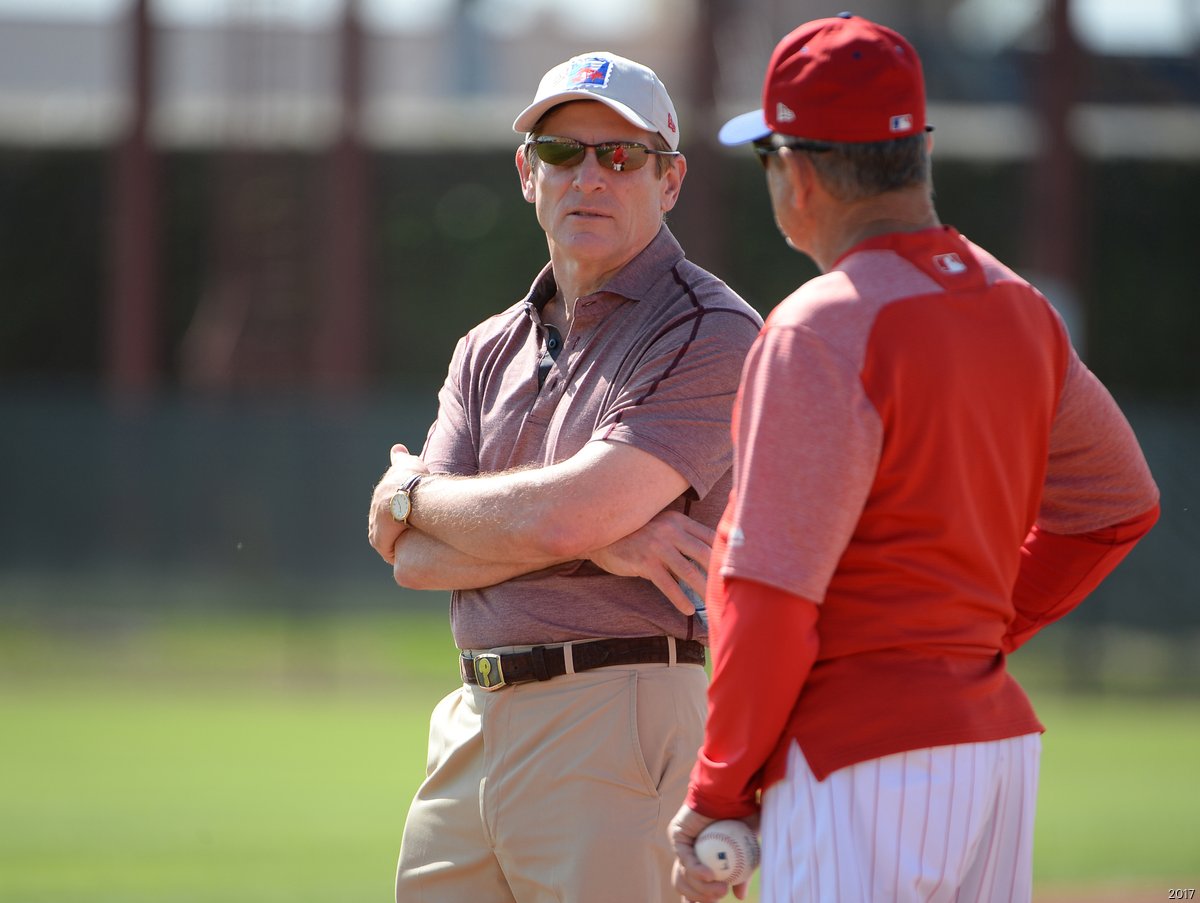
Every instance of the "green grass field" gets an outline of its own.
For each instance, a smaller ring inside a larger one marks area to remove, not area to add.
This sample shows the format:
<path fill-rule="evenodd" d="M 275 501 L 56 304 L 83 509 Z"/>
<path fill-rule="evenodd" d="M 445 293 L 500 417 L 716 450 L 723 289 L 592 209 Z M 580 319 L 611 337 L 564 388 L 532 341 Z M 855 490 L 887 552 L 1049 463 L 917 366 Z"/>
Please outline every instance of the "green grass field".
<path fill-rule="evenodd" d="M 0 901 L 7 903 L 149 903 L 359 902 L 390 900 L 393 867 L 407 804 L 424 770 L 426 719 L 435 700 L 455 684 L 453 649 L 443 615 L 363 616 L 340 619 L 221 618 L 108 625 L 100 634 L 0 623 L 0 750 Z M 1118 900 L 1167 900 L 1169 888 L 1200 885 L 1200 702 L 1046 697 L 1033 694 L 1047 725 L 1036 854 L 1039 899 L 1049 899 L 1058 888 L 1113 889 Z"/>

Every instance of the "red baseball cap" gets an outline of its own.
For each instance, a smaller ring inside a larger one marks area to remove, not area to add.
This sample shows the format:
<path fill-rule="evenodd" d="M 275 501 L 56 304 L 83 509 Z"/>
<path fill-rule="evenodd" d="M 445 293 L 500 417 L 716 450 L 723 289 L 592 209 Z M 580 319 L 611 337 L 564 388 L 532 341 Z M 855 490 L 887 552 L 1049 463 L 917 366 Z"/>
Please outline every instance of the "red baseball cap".
<path fill-rule="evenodd" d="M 727 122 L 719 132 L 719 141 L 728 146 L 761 139 L 772 133 L 833 142 L 878 142 L 920 133 L 926 129 L 925 89 L 921 64 L 915 49 L 897 32 L 848 12 L 835 17 L 817 20 L 802 25 L 779 42 L 772 55 L 764 80 L 762 109 L 743 114 Z"/>

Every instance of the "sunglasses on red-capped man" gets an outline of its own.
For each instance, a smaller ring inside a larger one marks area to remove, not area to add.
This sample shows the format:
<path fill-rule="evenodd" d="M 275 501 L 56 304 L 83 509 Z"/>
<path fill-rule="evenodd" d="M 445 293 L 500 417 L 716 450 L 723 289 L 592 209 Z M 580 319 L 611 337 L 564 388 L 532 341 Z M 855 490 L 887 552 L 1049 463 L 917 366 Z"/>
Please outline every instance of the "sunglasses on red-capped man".
<path fill-rule="evenodd" d="M 835 147 L 827 142 L 811 141 L 803 139 L 788 139 L 773 133 L 765 138 L 754 142 L 752 147 L 764 169 L 767 167 L 771 155 L 776 154 L 783 148 L 806 151 L 814 153 L 822 153 L 832 151 Z"/>
<path fill-rule="evenodd" d="M 640 143 L 623 141 L 588 144 L 572 139 L 553 136 L 540 136 L 527 140 L 526 146 L 532 145 L 539 159 L 549 165 L 568 167 L 581 164 L 588 148 L 594 149 L 598 163 L 605 168 L 620 172 L 636 171 L 644 166 L 649 156 L 678 156 L 681 152 L 654 150 Z"/>

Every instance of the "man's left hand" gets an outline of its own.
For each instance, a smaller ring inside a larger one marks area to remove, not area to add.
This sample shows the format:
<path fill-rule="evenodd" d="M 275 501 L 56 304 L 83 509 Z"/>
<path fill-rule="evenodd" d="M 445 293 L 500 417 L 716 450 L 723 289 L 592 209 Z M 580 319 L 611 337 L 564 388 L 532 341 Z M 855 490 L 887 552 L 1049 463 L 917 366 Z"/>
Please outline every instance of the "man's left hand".
<path fill-rule="evenodd" d="M 687 615 L 694 614 L 695 607 L 677 581 L 685 582 L 701 600 L 705 593 L 708 566 L 715 534 L 711 528 L 676 511 L 666 510 L 657 514 L 646 524 L 632 533 L 591 554 L 591 560 L 606 571 L 619 576 L 640 577 L 652 582 L 678 610 Z"/>
<path fill-rule="evenodd" d="M 410 454 L 405 445 L 397 444 L 391 448 L 391 465 L 384 473 L 374 489 L 369 512 L 368 534 L 370 545 L 390 564 L 395 564 L 395 543 L 408 526 L 395 520 L 391 514 L 391 502 L 394 495 L 414 475 L 428 473 L 428 469 L 419 457 Z"/>

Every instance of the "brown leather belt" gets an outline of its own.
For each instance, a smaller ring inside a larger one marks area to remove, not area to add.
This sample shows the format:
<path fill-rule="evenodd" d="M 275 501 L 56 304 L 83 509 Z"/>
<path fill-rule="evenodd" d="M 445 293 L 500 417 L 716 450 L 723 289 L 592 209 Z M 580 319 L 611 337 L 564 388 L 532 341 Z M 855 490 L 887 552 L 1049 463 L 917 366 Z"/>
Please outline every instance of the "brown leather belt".
<path fill-rule="evenodd" d="M 549 680 L 567 673 L 563 645 L 536 646 L 527 651 L 511 653 L 481 653 L 472 657 L 464 653 L 460 657 L 460 670 L 463 681 L 491 691 L 515 683 Z M 581 672 L 603 667 L 648 663 L 668 663 L 670 659 L 669 639 L 665 636 L 597 640 L 571 644 L 574 672 Z M 676 663 L 703 665 L 705 661 L 705 648 L 700 642 L 676 639 Z"/>

